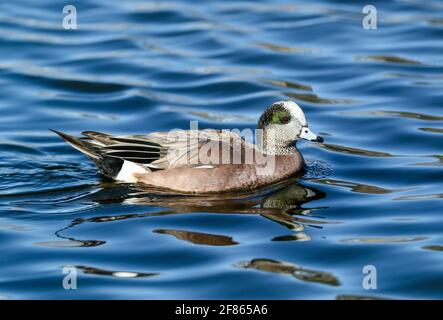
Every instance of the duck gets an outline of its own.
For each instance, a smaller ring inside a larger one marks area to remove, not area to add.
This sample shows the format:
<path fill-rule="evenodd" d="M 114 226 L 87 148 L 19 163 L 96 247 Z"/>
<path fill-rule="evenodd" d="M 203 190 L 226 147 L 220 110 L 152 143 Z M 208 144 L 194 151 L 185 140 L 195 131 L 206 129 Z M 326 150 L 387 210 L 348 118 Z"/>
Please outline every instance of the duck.
<path fill-rule="evenodd" d="M 168 193 L 191 194 L 203 194 L 252 191 L 304 173 L 305 161 L 295 143 L 301 139 L 321 143 L 325 140 L 310 130 L 304 113 L 300 106 L 292 100 L 273 102 L 260 116 L 255 132 L 256 142 L 250 142 L 240 133 L 233 130 L 216 130 L 208 129 L 172 130 L 168 132 L 155 132 L 138 135 L 113 135 L 92 131 L 82 132 L 80 138 L 56 130 L 50 129 L 73 147 L 91 159 L 104 177 L 124 183 L 134 183 L 150 188 L 161 190 Z"/>

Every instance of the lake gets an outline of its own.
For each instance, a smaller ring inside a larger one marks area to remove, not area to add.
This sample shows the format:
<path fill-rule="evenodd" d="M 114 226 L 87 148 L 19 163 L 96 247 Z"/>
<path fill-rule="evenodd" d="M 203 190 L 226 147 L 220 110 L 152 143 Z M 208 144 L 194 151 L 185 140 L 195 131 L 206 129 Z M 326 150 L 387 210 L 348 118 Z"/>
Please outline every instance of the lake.
<path fill-rule="evenodd" d="M 443 299 L 443 3 L 439 1 L 398 0 L 373 3 L 377 11 L 377 29 L 363 28 L 365 1 L 206 1 L 201 4 L 194 1 L 75 1 L 77 29 L 63 28 L 65 1 L 19 0 L 0 4 L 0 299 L 350 299 L 373 298 L 402 299 Z M 222 196 L 187 196 L 156 194 L 136 185 L 117 183 L 102 178 L 89 160 L 47 129 L 51 128 L 74 134 L 89 130 L 118 134 L 135 134 L 189 128 L 189 120 L 198 121 L 199 128 L 255 129 L 261 112 L 274 101 L 292 99 L 305 110 L 311 129 L 325 138 L 325 143 L 298 142 L 308 166 L 305 175 L 256 192 Z M 64 279 L 71 271 L 76 273 L 76 288 L 64 288 Z"/>

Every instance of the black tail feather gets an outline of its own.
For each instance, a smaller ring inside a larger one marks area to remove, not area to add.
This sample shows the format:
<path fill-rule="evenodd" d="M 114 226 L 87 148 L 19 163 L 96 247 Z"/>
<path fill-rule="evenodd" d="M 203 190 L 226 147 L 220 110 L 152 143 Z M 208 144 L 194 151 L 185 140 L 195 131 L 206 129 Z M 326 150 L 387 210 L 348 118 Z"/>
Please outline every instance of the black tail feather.
<path fill-rule="evenodd" d="M 73 147 L 78 150 L 85 154 L 93 159 L 97 159 L 101 158 L 101 156 L 98 151 L 99 150 L 90 143 L 85 141 L 83 141 L 80 139 L 53 129 L 49 129 L 58 135 L 62 138 Z"/>
<path fill-rule="evenodd" d="M 61 132 L 53 129 L 49 129 L 58 135 L 73 147 L 81 152 L 91 158 L 98 168 L 103 175 L 113 179 L 117 177 L 123 165 L 124 161 L 123 159 L 118 157 L 105 155 L 100 150 L 100 149 L 89 142 L 75 137 Z"/>

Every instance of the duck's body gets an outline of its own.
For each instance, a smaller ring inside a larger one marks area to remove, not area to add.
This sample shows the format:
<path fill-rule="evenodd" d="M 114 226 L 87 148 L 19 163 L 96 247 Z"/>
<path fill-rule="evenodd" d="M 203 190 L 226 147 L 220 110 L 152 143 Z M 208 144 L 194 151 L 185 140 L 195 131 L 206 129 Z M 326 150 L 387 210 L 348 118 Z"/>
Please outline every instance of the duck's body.
<path fill-rule="evenodd" d="M 275 168 L 261 169 L 255 164 L 250 164 L 218 165 L 205 168 L 177 168 L 166 170 L 157 171 L 147 174 L 136 174 L 137 179 L 141 184 L 188 193 L 213 193 L 252 190 L 283 180 L 301 172 L 303 168 L 304 162 L 299 152 L 292 155 L 276 156 L 275 163 Z"/>
<path fill-rule="evenodd" d="M 84 137 L 78 138 L 56 131 L 67 142 L 93 160 L 103 175 L 114 180 L 132 183 L 139 183 L 150 187 L 159 188 L 182 193 L 213 193 L 252 190 L 283 180 L 301 172 L 304 166 L 303 157 L 292 142 L 307 134 L 310 140 L 321 141 L 321 138 L 313 134 L 308 128 L 303 112 L 295 103 L 287 101 L 272 104 L 260 118 L 259 129 L 263 129 L 263 144 L 257 145 L 245 141 L 237 134 L 227 131 L 190 131 L 158 132 L 146 135 L 126 136 L 115 136 L 94 132 L 83 132 Z M 290 128 L 297 132 L 285 132 Z M 289 116 L 289 120 L 283 116 Z"/>

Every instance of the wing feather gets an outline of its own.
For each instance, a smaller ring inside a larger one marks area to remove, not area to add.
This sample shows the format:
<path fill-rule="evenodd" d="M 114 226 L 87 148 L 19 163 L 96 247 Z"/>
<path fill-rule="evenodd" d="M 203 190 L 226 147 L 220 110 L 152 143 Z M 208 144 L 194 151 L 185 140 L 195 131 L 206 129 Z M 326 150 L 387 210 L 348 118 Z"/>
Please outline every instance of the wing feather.
<path fill-rule="evenodd" d="M 238 134 L 224 130 L 219 131 L 211 130 L 204 130 L 200 131 L 192 130 L 182 131 L 160 132 L 156 132 L 144 135 L 113 136 L 89 131 L 82 134 L 98 147 L 103 154 L 133 162 L 142 164 L 154 169 L 163 169 L 196 166 L 201 166 L 203 164 L 199 159 L 201 147 L 208 143 L 226 144 L 231 146 L 239 142 L 243 148 L 255 148 L 255 146 L 241 138 Z"/>

